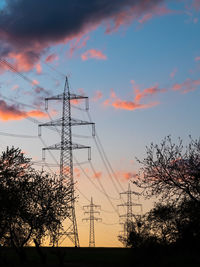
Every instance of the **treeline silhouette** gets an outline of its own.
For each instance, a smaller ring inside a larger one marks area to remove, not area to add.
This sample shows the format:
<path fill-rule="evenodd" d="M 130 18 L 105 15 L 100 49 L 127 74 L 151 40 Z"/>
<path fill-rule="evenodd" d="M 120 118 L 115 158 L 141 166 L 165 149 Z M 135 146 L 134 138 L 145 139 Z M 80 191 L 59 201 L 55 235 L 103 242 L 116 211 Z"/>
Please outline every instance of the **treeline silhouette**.
<path fill-rule="evenodd" d="M 32 244 L 35 245 L 38 252 L 43 262 L 45 261 L 45 257 L 40 250 L 40 246 L 44 240 L 48 237 L 53 245 L 57 242 L 59 233 L 63 230 L 62 225 L 63 220 L 68 216 L 71 187 L 68 186 L 67 182 L 61 183 L 59 179 L 55 176 L 50 175 L 42 171 L 36 171 L 31 165 L 30 159 L 24 156 L 24 154 L 19 148 L 9 147 L 2 154 L 0 157 L 0 247 L 0 253 L 4 247 L 13 247 L 19 256 L 22 263 L 26 262 L 26 255 L 24 247 Z"/>
<path fill-rule="evenodd" d="M 144 215 L 139 217 L 135 217 L 135 221 L 129 225 L 130 232 L 128 238 L 124 237 L 120 237 L 125 246 L 134 248 L 151 249 L 172 249 L 193 250 L 198 249 L 200 241 L 200 140 L 193 140 L 190 136 L 190 141 L 188 145 L 183 146 L 183 141 L 179 138 L 177 144 L 173 142 L 169 135 L 162 141 L 160 145 L 152 143 L 149 147 L 146 147 L 146 157 L 142 160 L 138 160 L 142 167 L 137 177 L 132 181 L 136 186 L 141 189 L 141 195 L 148 199 L 157 197 L 157 201 L 152 209 Z"/>

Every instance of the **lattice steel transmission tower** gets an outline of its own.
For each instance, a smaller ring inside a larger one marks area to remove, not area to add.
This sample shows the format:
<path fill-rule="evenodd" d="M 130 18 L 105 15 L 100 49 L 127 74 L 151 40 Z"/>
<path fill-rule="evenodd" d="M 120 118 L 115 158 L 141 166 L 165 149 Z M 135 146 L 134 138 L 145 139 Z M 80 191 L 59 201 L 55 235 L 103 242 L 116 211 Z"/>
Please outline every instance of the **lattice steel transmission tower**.
<path fill-rule="evenodd" d="M 125 207 L 126 209 L 126 213 L 122 215 L 120 215 L 120 219 L 122 219 L 122 221 L 123 222 L 119 223 L 123 225 L 122 237 L 124 240 L 128 240 L 129 234 L 131 231 L 133 226 L 133 222 L 136 221 L 136 223 L 142 213 L 142 204 L 139 203 L 139 193 L 131 190 L 130 185 L 129 183 L 128 187 L 128 190 L 124 192 L 120 193 L 120 197 L 122 195 L 126 195 L 127 197 L 127 202 L 126 202 L 122 204 L 118 205 L 118 207 Z M 139 207 L 140 211 L 136 212 L 137 211 L 133 212 L 133 207 Z M 132 197 L 133 194 L 136 198 L 134 200 Z M 123 241 L 122 239 L 121 241 Z"/>
<path fill-rule="evenodd" d="M 88 101 L 88 97 L 74 94 L 71 93 L 69 87 L 68 78 L 66 77 L 64 89 L 63 93 L 59 95 L 51 97 L 45 99 L 45 109 L 48 110 L 48 101 L 53 100 L 58 100 L 62 101 L 62 117 L 58 119 L 45 123 L 39 125 L 39 135 L 41 135 L 41 126 L 54 127 L 61 127 L 61 132 L 56 128 L 60 133 L 61 137 L 61 141 L 59 143 L 43 148 L 43 159 L 45 150 L 60 150 L 60 171 L 59 182 L 62 184 L 66 179 L 68 185 L 70 188 L 70 200 L 69 207 L 70 207 L 68 219 L 69 219 L 69 227 L 62 233 L 58 233 L 59 237 L 58 242 L 62 243 L 67 236 L 71 240 L 75 247 L 80 247 L 79 241 L 77 223 L 75 212 L 75 198 L 74 189 L 73 166 L 73 149 L 82 149 L 87 148 L 89 154 L 88 158 L 90 159 L 90 147 L 78 144 L 72 143 L 72 126 L 85 125 L 92 124 L 92 134 L 95 135 L 94 123 L 75 119 L 71 117 L 71 100 L 85 100 L 85 107 L 87 111 L 89 107 Z"/>
<path fill-rule="evenodd" d="M 83 221 L 90 221 L 90 225 L 89 240 L 89 247 L 95 247 L 95 238 L 94 225 L 94 221 L 102 221 L 102 219 L 100 218 L 95 217 L 94 214 L 97 213 L 95 214 L 100 214 L 100 212 L 95 210 L 95 209 L 100 208 L 102 207 L 100 205 L 96 205 L 93 203 L 93 199 L 91 196 L 91 200 L 90 205 L 84 206 L 83 205 L 83 209 L 89 209 L 89 211 L 85 211 L 84 214 L 89 214 L 89 216 L 88 218 L 84 218 Z"/>

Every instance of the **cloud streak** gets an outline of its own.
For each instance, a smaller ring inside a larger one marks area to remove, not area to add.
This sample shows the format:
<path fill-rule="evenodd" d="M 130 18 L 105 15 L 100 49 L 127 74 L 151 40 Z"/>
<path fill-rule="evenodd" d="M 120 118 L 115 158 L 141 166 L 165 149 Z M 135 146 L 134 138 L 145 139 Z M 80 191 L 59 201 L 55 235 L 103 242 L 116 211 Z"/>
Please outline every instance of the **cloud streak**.
<path fill-rule="evenodd" d="M 103 54 L 100 50 L 91 49 L 87 51 L 81 55 L 82 60 L 85 61 L 89 59 L 90 59 L 106 60 L 107 58 L 107 56 Z"/>
<path fill-rule="evenodd" d="M 176 91 L 180 91 L 182 93 L 188 93 L 188 92 L 196 90 L 200 85 L 200 79 L 196 80 L 193 80 L 189 78 L 187 79 L 182 83 L 177 83 L 173 85 L 172 90 Z"/>
<path fill-rule="evenodd" d="M 116 109 L 120 109 L 133 111 L 139 109 L 146 109 L 159 105 L 159 102 L 157 101 L 146 103 L 141 103 L 141 100 L 151 97 L 158 94 L 158 93 L 162 93 L 166 92 L 166 89 L 161 89 L 156 85 L 145 89 L 141 91 L 139 88 L 139 86 L 135 84 L 135 81 L 131 81 L 131 82 L 133 85 L 134 92 L 135 96 L 134 96 L 132 101 L 130 100 L 123 100 L 118 97 L 114 91 L 115 90 L 111 90 L 110 97 L 110 98 L 105 100 L 103 104 L 105 105 L 103 106 L 111 106 L 115 108 Z"/>
<path fill-rule="evenodd" d="M 44 118 L 48 117 L 47 114 L 39 110 L 35 110 L 27 111 L 20 110 L 20 108 L 16 105 L 8 105 L 4 100 L 0 100 L 0 120 L 4 121 L 15 120 L 20 120 L 28 117 L 31 116 L 31 117 Z"/>

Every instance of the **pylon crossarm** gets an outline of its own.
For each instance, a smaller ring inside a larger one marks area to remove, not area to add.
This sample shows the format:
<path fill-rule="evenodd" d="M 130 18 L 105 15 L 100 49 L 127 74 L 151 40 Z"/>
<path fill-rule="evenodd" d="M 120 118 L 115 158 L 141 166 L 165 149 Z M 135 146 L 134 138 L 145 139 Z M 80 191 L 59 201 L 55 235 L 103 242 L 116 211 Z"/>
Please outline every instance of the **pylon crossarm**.
<path fill-rule="evenodd" d="M 85 121 L 78 119 L 71 118 L 71 124 L 72 126 L 87 125 L 94 125 L 94 123 L 92 122 Z"/>
<path fill-rule="evenodd" d="M 120 207 L 120 206 L 124 207 L 122 206 L 128 206 L 126 205 L 133 206 L 142 206 L 142 204 L 138 203 L 130 202 L 132 203 L 127 203 L 116 205 Z"/>
<path fill-rule="evenodd" d="M 60 118 L 61 119 L 54 120 L 44 123 L 38 125 L 38 127 L 47 126 L 60 126 L 62 123 L 62 119 Z"/>
<path fill-rule="evenodd" d="M 133 191 L 128 191 L 120 193 L 120 195 L 125 194 L 133 194 L 138 196 L 142 195 L 140 193 Z"/>
<path fill-rule="evenodd" d="M 58 94 L 58 95 L 46 98 L 45 97 L 45 102 L 51 100 L 62 100 L 63 98 L 63 92 L 62 94 Z"/>
<path fill-rule="evenodd" d="M 88 97 L 86 96 L 79 95 L 71 93 L 70 94 L 70 100 L 74 100 L 83 99 L 88 99 Z M 67 94 L 66 93 L 66 95 L 67 95 Z"/>
<path fill-rule="evenodd" d="M 89 218 L 85 218 L 81 220 L 84 222 L 85 221 L 89 221 L 91 219 Z"/>
<path fill-rule="evenodd" d="M 83 209 L 92 207 L 97 208 L 101 208 L 101 206 L 100 205 L 90 204 L 91 205 L 86 205 L 82 207 L 85 208 Z"/>
<path fill-rule="evenodd" d="M 66 147 L 64 148 L 73 149 L 91 149 L 89 148 L 91 147 L 82 145 L 78 144 L 74 144 L 74 143 L 70 145 L 71 144 L 67 143 L 63 145 Z M 43 150 L 60 150 L 62 149 L 62 145 L 59 143 L 57 143 L 57 144 L 43 148 Z"/>
<path fill-rule="evenodd" d="M 95 220 L 98 222 L 102 222 L 102 220 L 103 219 L 94 217 L 94 221 Z"/>

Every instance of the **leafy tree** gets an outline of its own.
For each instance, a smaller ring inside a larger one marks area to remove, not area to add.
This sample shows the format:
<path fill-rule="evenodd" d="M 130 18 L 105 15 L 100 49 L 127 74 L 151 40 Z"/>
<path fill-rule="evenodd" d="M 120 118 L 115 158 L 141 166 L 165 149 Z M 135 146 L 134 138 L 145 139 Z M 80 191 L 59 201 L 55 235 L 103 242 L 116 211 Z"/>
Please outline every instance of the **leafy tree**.
<path fill-rule="evenodd" d="M 53 177 L 43 172 L 39 172 L 32 168 L 29 158 L 26 158 L 20 149 L 12 147 L 3 152 L 0 158 L 0 244 L 4 246 L 8 245 L 14 247 L 18 250 L 34 240 L 39 244 L 40 244 L 46 236 L 50 236 L 56 239 L 57 237 L 58 230 L 62 229 L 62 221 L 68 216 L 70 192 L 71 188 L 67 184 L 65 185 L 61 184 L 56 177 Z"/>
<path fill-rule="evenodd" d="M 180 138 L 177 144 L 173 143 L 170 136 L 168 136 L 159 145 L 151 143 L 150 147 L 146 147 L 146 157 L 142 160 L 138 160 L 142 165 L 142 167 L 138 179 L 132 182 L 142 189 L 143 189 L 143 195 L 148 198 L 155 197 L 160 197 L 162 201 L 175 202 L 175 203 L 180 202 L 183 200 L 190 200 L 199 203 L 200 199 L 200 140 L 194 140 L 190 139 L 189 145 L 184 148 L 182 140 Z"/>
<path fill-rule="evenodd" d="M 172 204 L 164 205 L 157 203 L 154 208 L 150 210 L 147 214 L 147 219 L 149 226 L 149 230 L 153 236 L 155 236 L 159 239 L 159 243 L 163 245 L 167 245 L 171 244 L 175 242 L 178 236 L 177 223 L 179 219 L 179 217 L 177 213 L 178 209 L 173 205 Z"/>
<path fill-rule="evenodd" d="M 132 227 L 130 230 L 128 239 L 123 240 L 126 246 L 129 246 L 135 248 L 152 248 L 156 246 L 165 247 L 173 244 L 175 246 L 180 246 L 187 249 L 190 248 L 198 248 L 200 240 L 200 231 L 199 227 L 200 223 L 200 207 L 199 203 L 189 200 L 191 201 L 183 201 L 177 205 L 171 204 L 162 204 L 158 203 L 147 213 L 140 218 L 140 221 L 132 223 Z"/>

